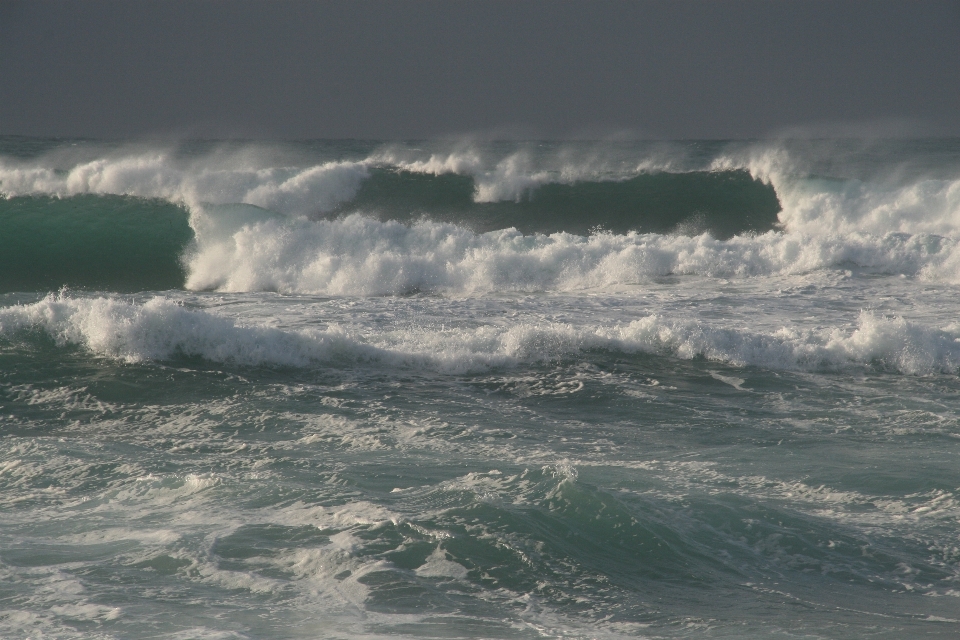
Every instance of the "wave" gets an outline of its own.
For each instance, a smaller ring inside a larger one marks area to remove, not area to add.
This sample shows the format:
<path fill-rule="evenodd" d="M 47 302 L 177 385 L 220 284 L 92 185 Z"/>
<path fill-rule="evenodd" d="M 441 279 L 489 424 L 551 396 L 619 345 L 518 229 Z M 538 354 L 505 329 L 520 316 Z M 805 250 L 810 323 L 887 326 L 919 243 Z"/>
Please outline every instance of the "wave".
<path fill-rule="evenodd" d="M 407 225 L 397 222 L 383 222 L 356 214 L 330 221 L 264 219 L 237 228 L 233 218 L 212 210 L 194 224 L 199 233 L 196 249 L 186 257 L 188 290 L 267 291 L 337 295 L 383 295 L 430 291 L 454 295 L 502 291 L 575 291 L 589 288 L 639 284 L 668 275 L 692 275 L 730 278 L 760 275 L 803 273 L 827 267 L 853 264 L 894 273 L 931 274 L 957 260 L 958 242 L 940 237 L 892 235 L 880 238 L 867 235 L 815 238 L 772 232 L 756 236 L 739 236 L 723 242 L 705 234 L 697 236 L 599 233 L 584 237 L 565 233 L 525 235 L 514 229 L 477 234 L 457 225 L 423 221 Z"/>
<path fill-rule="evenodd" d="M 0 334 L 9 340 L 26 332 L 39 330 L 61 346 L 70 344 L 83 346 L 98 355 L 133 363 L 148 360 L 165 360 L 177 357 L 200 357 L 210 361 L 246 365 L 306 366 L 311 363 L 335 360 L 342 355 L 351 361 L 361 354 L 375 354 L 375 349 L 362 345 L 335 329 L 324 332 L 288 332 L 266 327 L 245 327 L 228 318 L 201 311 L 187 309 L 167 299 L 158 296 L 140 305 L 105 297 L 89 299 L 50 295 L 38 303 L 0 309 Z"/>
<path fill-rule="evenodd" d="M 149 152 L 94 159 L 62 169 L 42 163 L 0 162 L 0 191 L 6 198 L 38 195 L 60 197 L 93 194 L 131 196 L 150 199 L 159 199 L 187 205 L 244 203 L 292 215 L 328 211 L 344 200 L 352 198 L 368 173 L 367 164 L 354 162 L 328 162 L 305 167 L 261 167 L 244 163 L 242 158 L 237 158 L 184 161 L 167 152 Z"/>
<path fill-rule="evenodd" d="M 119 195 L 162 200 L 195 208 L 206 205 L 248 204 L 291 216 L 315 216 L 357 212 L 403 222 L 423 215 L 437 221 L 453 221 L 479 232 L 514 227 L 526 233 L 566 232 L 584 234 L 597 227 L 620 233 L 632 230 L 666 233 L 687 222 L 718 237 L 771 229 L 776 224 L 779 205 L 774 189 L 740 169 L 673 173 L 642 170 L 616 174 L 568 168 L 527 174 L 515 166 L 514 155 L 499 164 L 491 176 L 463 158 L 449 158 L 441 166 L 433 162 L 385 164 L 385 156 L 375 155 L 360 161 L 332 161 L 306 166 L 260 166 L 249 158 L 219 157 L 187 161 L 169 153 L 148 152 L 89 160 L 62 169 L 53 164 L 0 161 L 0 192 L 4 197 L 35 196 Z"/>
<path fill-rule="evenodd" d="M 427 291 L 456 294 L 491 291 L 567 290 L 639 283 L 670 274 L 728 278 L 797 273 L 848 265 L 948 282 L 960 281 L 960 181 L 947 175 L 906 180 L 818 177 L 782 147 L 757 145 L 736 149 L 720 148 L 693 160 L 665 153 L 611 160 L 599 154 L 538 156 L 525 150 L 497 156 L 468 149 L 444 154 L 384 149 L 352 159 L 337 158 L 308 162 L 261 157 L 255 150 L 185 157 L 167 151 L 112 151 L 90 159 L 65 161 L 57 156 L 0 160 L 0 217 L 5 224 L 0 290 L 46 290 L 65 285 L 121 291 L 182 287 L 205 290 L 372 295 Z"/>
<path fill-rule="evenodd" d="M 710 233 L 714 237 L 727 238 L 740 234 L 769 231 L 775 227 L 780 206 L 773 188 L 752 177 L 744 170 L 672 173 L 644 173 L 615 180 L 544 181 L 524 190 L 503 194 L 505 198 L 478 197 L 480 188 L 472 176 L 453 173 L 432 175 L 426 172 L 413 172 L 391 168 L 374 168 L 353 198 L 337 207 L 329 217 L 358 212 L 384 220 L 407 222 L 425 218 L 438 222 L 451 222 L 478 232 L 513 228 L 525 234 L 564 232 L 584 236 L 596 230 L 620 233 L 639 231 L 650 233 Z"/>
<path fill-rule="evenodd" d="M 509 151 L 505 155 L 485 153 L 477 147 L 463 147 L 447 152 L 432 153 L 426 158 L 420 151 L 396 147 L 385 149 L 371 155 L 370 159 L 379 166 L 393 167 L 402 172 L 437 176 L 446 175 L 470 176 L 473 185 L 472 200 L 478 203 L 519 201 L 541 186 L 548 184 L 573 184 L 583 182 L 612 182 L 628 179 L 642 174 L 681 173 L 706 169 L 702 163 L 692 162 L 686 156 L 688 151 L 672 145 L 655 148 L 644 148 L 642 157 L 637 158 L 632 154 L 624 156 L 611 147 L 593 148 L 561 147 L 545 154 L 531 148 Z"/>
<path fill-rule="evenodd" d="M 48 196 L 18 197 L 0 201 L 0 291 L 32 291 L 55 290 L 64 285 L 121 291 L 160 290 L 182 287 L 186 274 L 180 258 L 193 237 L 186 210 L 163 200 L 146 200 L 121 196 L 102 196 L 80 195 L 65 200 Z"/>
<path fill-rule="evenodd" d="M 781 370 L 825 370 L 856 366 L 872 366 L 908 374 L 957 373 L 960 366 L 960 327 L 953 325 L 939 329 L 863 311 L 852 333 L 838 328 L 803 330 L 784 328 L 769 333 L 652 315 L 625 324 L 576 326 L 557 322 L 527 323 L 460 329 L 417 328 L 362 335 L 340 326 L 296 331 L 256 325 L 245 326 L 233 319 L 205 311 L 188 309 L 160 296 L 139 304 L 112 298 L 80 298 L 50 295 L 37 303 L 0 308 L 0 337 L 7 342 L 25 339 L 39 332 L 59 345 L 79 345 L 97 355 L 129 362 L 198 357 L 214 362 L 250 366 L 286 366 L 349 365 L 368 362 L 380 365 L 411 366 L 449 373 L 464 373 L 497 367 L 553 362 L 600 350 L 629 354 L 649 353 L 685 359 L 703 358 L 738 366 L 755 366 Z"/>
<path fill-rule="evenodd" d="M 781 227 L 789 232 L 814 236 L 857 234 L 870 234 L 880 236 L 897 233 L 906 234 L 928 234 L 954 236 L 960 234 L 960 169 L 955 168 L 943 177 L 929 177 L 922 174 L 905 178 L 897 174 L 850 178 L 811 174 L 805 164 L 780 147 L 758 147 L 740 153 L 720 156 L 712 161 L 710 169 L 714 171 L 746 170 L 756 179 L 774 188 L 782 208 L 778 216 Z"/>

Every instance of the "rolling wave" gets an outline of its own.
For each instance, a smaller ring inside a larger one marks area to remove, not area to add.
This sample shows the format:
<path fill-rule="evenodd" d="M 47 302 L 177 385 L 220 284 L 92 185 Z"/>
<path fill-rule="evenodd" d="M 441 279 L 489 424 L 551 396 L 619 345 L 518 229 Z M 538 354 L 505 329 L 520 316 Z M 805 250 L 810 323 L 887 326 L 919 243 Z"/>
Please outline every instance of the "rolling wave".
<path fill-rule="evenodd" d="M 957 242 L 939 237 L 891 235 L 879 238 L 865 234 L 816 238 L 774 232 L 718 240 L 707 234 L 693 236 L 627 233 L 581 236 L 564 233 L 525 235 L 512 228 L 478 235 L 457 225 L 423 221 L 407 225 L 397 222 L 382 222 L 356 214 L 330 221 L 293 220 L 266 218 L 237 228 L 232 217 L 214 209 L 193 224 L 199 233 L 196 249 L 187 256 L 188 290 L 259 291 L 337 295 L 382 295 L 433 292 L 455 295 L 503 291 L 572 291 L 590 288 L 640 284 L 672 274 L 724 278 L 800 273 L 849 264 L 890 272 L 917 275 L 946 273 L 959 248 Z"/>
<path fill-rule="evenodd" d="M 727 238 L 740 234 L 769 231 L 775 227 L 780 206 L 772 186 L 755 179 L 743 170 L 709 172 L 645 173 L 617 180 L 546 181 L 526 189 L 503 193 L 504 199 L 479 199 L 479 188 L 473 176 L 452 173 L 435 175 L 391 168 L 376 168 L 359 189 L 355 197 L 337 206 L 332 215 L 359 212 L 385 220 L 409 222 L 424 218 L 439 222 L 451 222 L 480 233 L 513 227 L 524 234 L 548 234 L 562 232 L 583 236 L 597 230 L 622 234 L 631 231 L 650 233 L 709 233 L 714 237 Z"/>
<path fill-rule="evenodd" d="M 781 149 L 761 147 L 715 155 L 697 164 L 666 161 L 611 165 L 580 159 L 547 166 L 518 151 L 494 162 L 470 151 L 412 159 L 384 152 L 308 163 L 268 162 L 248 153 L 202 155 L 188 158 L 161 151 L 114 152 L 67 162 L 52 156 L 0 160 L 0 220 L 3 224 L 0 290 L 49 290 L 65 286 L 122 291 L 176 288 L 207 290 L 375 295 L 430 291 L 454 295 L 490 291 L 568 290 L 640 283 L 670 274 L 729 278 L 796 273 L 848 265 L 942 281 L 960 279 L 960 179 L 921 176 L 906 182 L 821 177 L 799 173 L 792 158 Z"/>
<path fill-rule="evenodd" d="M 655 315 L 613 325 L 575 325 L 557 322 L 525 322 L 460 329 L 434 329 L 418 327 L 370 334 L 339 326 L 307 330 L 285 330 L 267 326 L 242 324 L 235 319 L 206 311 L 189 309 L 159 296 L 141 304 L 105 297 L 87 298 L 51 294 L 37 303 L 0 308 L 0 338 L 7 342 L 28 340 L 39 333 L 61 346 L 78 345 L 99 356 L 134 362 L 194 357 L 233 365 L 311 367 L 325 365 L 349 366 L 362 363 L 423 368 L 452 374 L 561 360 L 596 350 L 625 354 L 646 353 L 689 359 L 701 358 L 738 366 L 757 366 L 778 370 L 831 370 L 853 366 L 872 366 L 907 374 L 956 373 L 960 367 L 960 332 L 957 325 L 936 329 L 895 317 L 883 317 L 863 311 L 854 330 L 829 327 L 815 330 L 785 328 L 766 332 Z"/>

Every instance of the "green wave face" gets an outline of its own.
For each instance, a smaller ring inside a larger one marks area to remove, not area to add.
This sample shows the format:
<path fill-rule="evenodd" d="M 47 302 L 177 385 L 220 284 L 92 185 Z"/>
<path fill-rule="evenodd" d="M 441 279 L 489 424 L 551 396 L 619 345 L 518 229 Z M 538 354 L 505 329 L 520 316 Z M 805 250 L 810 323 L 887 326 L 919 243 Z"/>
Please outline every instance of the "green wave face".
<path fill-rule="evenodd" d="M 107 195 L 81 195 L 62 199 L 45 196 L 32 196 L 0 199 L 0 291 L 40 291 L 67 287 L 119 291 L 162 290 L 183 287 L 185 276 L 180 257 L 193 236 L 185 208 L 163 201 Z"/>
<path fill-rule="evenodd" d="M 383 219 L 406 221 L 423 217 L 438 221 L 455 222 L 480 232 L 513 227 L 526 234 L 566 232 L 581 235 L 600 229 L 611 232 L 700 233 L 705 231 L 721 239 L 748 232 L 764 232 L 775 227 L 781 207 L 773 187 L 751 177 L 747 171 L 664 173 L 642 174 L 626 180 L 543 184 L 529 190 L 517 201 L 474 202 L 474 179 L 469 176 L 450 174 L 434 175 L 379 169 L 363 184 L 354 199 L 340 206 L 335 213 L 359 212 L 372 213 Z"/>

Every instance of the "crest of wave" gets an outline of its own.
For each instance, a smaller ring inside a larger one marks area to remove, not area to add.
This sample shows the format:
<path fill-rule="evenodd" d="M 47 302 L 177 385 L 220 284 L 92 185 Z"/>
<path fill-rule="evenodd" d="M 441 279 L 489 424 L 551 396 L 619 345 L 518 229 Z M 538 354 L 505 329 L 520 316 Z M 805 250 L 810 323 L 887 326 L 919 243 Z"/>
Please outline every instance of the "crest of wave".
<path fill-rule="evenodd" d="M 626 353 L 647 352 L 689 359 L 700 357 L 739 366 L 749 365 L 777 369 L 814 369 L 874 365 L 908 374 L 956 373 L 960 367 L 960 345 L 957 325 L 940 329 L 863 312 L 853 333 L 837 328 L 810 330 L 783 329 L 767 332 L 653 315 L 625 324 L 605 326 L 550 322 L 492 325 L 462 329 L 414 327 L 369 333 L 362 339 L 344 327 L 294 331 L 256 325 L 244 327 L 234 319 L 199 310 L 190 310 L 162 297 L 137 304 L 111 298 L 71 298 L 63 295 L 47 297 L 37 303 L 0 309 L 0 336 L 9 340 L 22 333 L 40 330 L 60 345 L 80 345 L 98 355 L 131 362 L 187 356 L 246 366 L 311 366 L 321 363 L 355 364 L 370 361 L 383 365 L 424 367 L 452 373 L 560 359 L 597 349 Z"/>
<path fill-rule="evenodd" d="M 782 146 L 761 145 L 719 157 L 712 162 L 711 170 L 747 169 L 753 177 L 773 186 L 781 203 L 780 221 L 786 231 L 813 236 L 844 235 L 863 233 L 879 236 L 895 233 L 960 236 L 960 177 L 953 179 L 922 178 L 907 182 L 897 179 L 894 172 L 887 176 L 877 176 L 869 180 L 820 177 L 812 176 L 806 162 L 793 156 Z"/>
<path fill-rule="evenodd" d="M 371 162 L 410 172 L 435 175 L 448 174 L 466 175 L 473 178 L 475 186 L 473 200 L 478 203 L 520 201 L 537 188 L 548 183 L 570 184 L 578 181 L 623 180 L 642 173 L 683 169 L 683 158 L 675 149 L 664 147 L 646 151 L 639 157 L 611 158 L 609 147 L 584 148 L 565 146 L 543 156 L 528 148 L 520 148 L 502 157 L 483 152 L 474 146 L 463 144 L 450 151 L 434 152 L 425 157 L 420 151 L 393 147 L 382 150 L 370 158 Z"/>
<path fill-rule="evenodd" d="M 494 163 L 474 148 L 466 147 L 446 153 L 432 153 L 428 158 L 418 157 L 405 150 L 397 149 L 385 150 L 374 156 L 372 160 L 403 171 L 435 175 L 450 174 L 467 175 L 473 178 L 475 186 L 473 200 L 479 203 L 506 201 L 519 201 L 533 189 L 545 183 L 561 179 L 555 173 L 534 167 L 533 155 L 525 151 L 517 151 Z"/>
<path fill-rule="evenodd" d="M 244 326 L 229 318 L 185 308 L 172 301 L 158 297 L 139 305 L 112 298 L 85 299 L 50 295 L 37 303 L 0 309 L 0 335 L 9 338 L 19 332 L 41 330 L 61 346 L 69 344 L 81 345 L 97 354 L 133 363 L 148 360 L 163 360 L 177 356 L 200 357 L 211 361 L 250 365 L 305 366 L 312 362 L 369 357 L 377 353 L 376 349 L 356 342 L 336 327 L 316 332 L 287 332 L 268 327 Z"/>
<path fill-rule="evenodd" d="M 84 194 L 109 194 L 163 199 L 195 208 L 204 204 L 241 203 L 265 208 L 285 214 L 298 215 L 329 211 L 342 202 L 353 198 L 369 171 L 364 162 L 328 162 L 310 166 L 264 167 L 249 157 L 232 157 L 210 156 L 189 161 L 177 158 L 170 152 L 150 150 L 98 158 L 78 163 L 63 171 L 44 161 L 23 163 L 0 160 L 0 194 L 6 197 L 30 195 L 48 195 L 63 197 Z"/>

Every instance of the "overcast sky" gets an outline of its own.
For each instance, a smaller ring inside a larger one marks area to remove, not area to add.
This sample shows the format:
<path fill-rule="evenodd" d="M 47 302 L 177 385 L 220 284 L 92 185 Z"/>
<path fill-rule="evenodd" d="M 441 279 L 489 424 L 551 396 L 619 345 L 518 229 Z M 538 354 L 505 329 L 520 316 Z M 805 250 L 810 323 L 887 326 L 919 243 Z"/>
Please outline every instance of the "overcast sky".
<path fill-rule="evenodd" d="M 162 136 L 317 138 L 414 138 L 471 134 L 554 138 L 623 135 L 662 138 L 745 138 L 802 130 L 828 133 L 927 133 L 960 135 L 960 1 L 644 1 L 487 0 L 286 2 L 80 1 L 59 2 L 0 0 L 0 134 L 109 137 Z"/>

